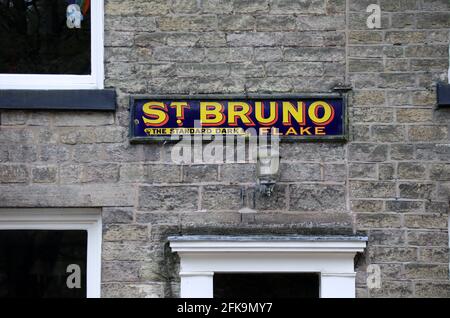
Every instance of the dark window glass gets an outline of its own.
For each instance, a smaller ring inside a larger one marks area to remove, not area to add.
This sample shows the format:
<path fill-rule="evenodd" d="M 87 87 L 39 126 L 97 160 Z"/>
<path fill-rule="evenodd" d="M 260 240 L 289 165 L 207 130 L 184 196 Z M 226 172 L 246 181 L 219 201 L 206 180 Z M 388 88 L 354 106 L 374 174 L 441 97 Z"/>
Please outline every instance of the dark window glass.
<path fill-rule="evenodd" d="M 86 297 L 86 272 L 87 250 L 87 231 L 81 231 L 19 230 L 0 230 L 0 297 L 17 298 L 79 298 Z M 67 279 L 73 272 L 66 273 L 67 267 L 73 263 L 80 267 L 80 288 L 68 288 Z"/>
<path fill-rule="evenodd" d="M 17 74 L 46 74 L 89 75 L 91 71 L 90 58 L 91 54 L 90 49 L 90 0 L 0 0 L 0 73 Z M 80 12 L 84 12 L 81 28 L 68 28 L 67 23 L 66 11 L 69 4 L 79 4 Z"/>
<path fill-rule="evenodd" d="M 319 298 L 319 274 L 301 273 L 242 273 L 238 274 L 222 273 L 214 273 L 214 297 L 217 298 L 307 298 Z"/>

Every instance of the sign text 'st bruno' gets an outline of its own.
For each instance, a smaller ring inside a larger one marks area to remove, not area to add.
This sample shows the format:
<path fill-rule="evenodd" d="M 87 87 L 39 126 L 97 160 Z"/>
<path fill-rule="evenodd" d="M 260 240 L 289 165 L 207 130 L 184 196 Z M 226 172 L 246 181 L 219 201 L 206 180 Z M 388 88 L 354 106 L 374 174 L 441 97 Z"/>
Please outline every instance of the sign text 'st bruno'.
<path fill-rule="evenodd" d="M 289 139 L 345 139 L 346 131 L 346 125 L 345 98 L 338 96 L 321 96 L 317 97 L 287 96 L 278 97 L 274 96 L 244 97 L 228 96 L 156 96 L 152 97 L 132 97 L 131 139 L 135 140 L 168 139 L 172 135 L 182 136 L 187 135 L 275 135 Z"/>

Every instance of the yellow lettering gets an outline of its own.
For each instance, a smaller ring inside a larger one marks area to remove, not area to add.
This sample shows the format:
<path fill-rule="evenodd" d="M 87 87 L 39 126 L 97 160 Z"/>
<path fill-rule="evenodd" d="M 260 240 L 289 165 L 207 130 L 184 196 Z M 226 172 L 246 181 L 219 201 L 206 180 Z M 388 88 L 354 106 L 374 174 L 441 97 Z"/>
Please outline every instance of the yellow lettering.
<path fill-rule="evenodd" d="M 324 129 L 326 128 L 323 127 L 315 127 L 315 135 L 326 135 L 326 133 Z"/>
<path fill-rule="evenodd" d="M 279 128 L 277 128 L 273 127 L 272 130 L 271 134 L 274 135 L 278 136 L 282 136 L 284 134 L 280 133 Z"/>
<path fill-rule="evenodd" d="M 292 116 L 297 121 L 299 125 L 304 125 L 305 123 L 305 103 L 303 102 L 298 102 L 297 105 L 297 109 L 292 103 L 288 102 L 284 102 L 282 103 L 283 113 L 283 120 L 282 118 L 283 125 L 288 126 L 292 125 Z"/>
<path fill-rule="evenodd" d="M 324 126 L 330 123 L 334 118 L 334 108 L 330 105 L 327 103 L 323 101 L 318 101 L 311 104 L 308 110 L 308 115 L 311 120 L 317 125 Z M 323 115 L 320 119 L 319 117 L 319 109 L 323 108 Z"/>
<path fill-rule="evenodd" d="M 273 125 L 278 119 L 278 103 L 276 102 L 270 102 L 269 105 L 269 114 L 268 118 L 264 118 L 265 112 L 265 106 L 263 102 L 255 102 L 255 117 L 258 122 L 262 125 L 265 126 Z"/>
<path fill-rule="evenodd" d="M 270 129 L 271 128 L 265 127 L 261 127 L 260 130 L 260 135 L 267 135 L 269 133 Z"/>
<path fill-rule="evenodd" d="M 249 126 L 253 126 L 255 125 L 253 121 L 251 120 L 249 116 L 252 111 L 252 110 L 251 106 L 247 103 L 243 102 L 229 102 L 228 105 L 228 124 L 232 126 L 237 126 L 237 120 L 238 118 L 245 124 Z"/>
<path fill-rule="evenodd" d="M 291 127 L 287 130 L 286 135 L 292 135 L 290 134 L 297 135 L 297 131 L 292 127 Z"/>
<path fill-rule="evenodd" d="M 303 134 L 311 135 L 312 135 L 312 134 L 310 130 L 311 127 L 300 127 L 300 135 L 305 135 Z"/>
<path fill-rule="evenodd" d="M 148 102 L 143 105 L 143 112 L 145 116 L 142 117 L 143 121 L 146 126 L 161 126 L 165 124 L 166 124 L 169 119 L 169 117 L 167 113 L 167 109 L 166 105 L 162 102 Z"/>
<path fill-rule="evenodd" d="M 224 107 L 221 103 L 217 102 L 200 102 L 200 119 L 202 126 L 219 126 L 225 122 L 225 116 L 223 113 Z"/>
<path fill-rule="evenodd" d="M 170 105 L 171 108 L 175 108 L 176 110 L 176 117 L 179 119 L 184 119 L 184 110 L 185 108 L 189 108 L 189 106 L 187 102 L 172 102 Z"/>

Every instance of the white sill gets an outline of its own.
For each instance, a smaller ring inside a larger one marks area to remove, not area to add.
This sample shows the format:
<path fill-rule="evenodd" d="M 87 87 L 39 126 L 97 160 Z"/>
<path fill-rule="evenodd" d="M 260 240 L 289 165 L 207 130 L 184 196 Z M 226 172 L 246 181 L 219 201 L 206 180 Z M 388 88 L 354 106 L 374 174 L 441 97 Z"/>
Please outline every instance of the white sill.
<path fill-rule="evenodd" d="M 97 80 L 95 76 L 91 75 L 48 75 L 26 74 L 0 74 L 0 90 L 5 89 L 13 90 L 16 89 L 43 89 L 45 90 L 50 89 L 54 90 L 61 89 L 104 89 L 103 80 Z"/>

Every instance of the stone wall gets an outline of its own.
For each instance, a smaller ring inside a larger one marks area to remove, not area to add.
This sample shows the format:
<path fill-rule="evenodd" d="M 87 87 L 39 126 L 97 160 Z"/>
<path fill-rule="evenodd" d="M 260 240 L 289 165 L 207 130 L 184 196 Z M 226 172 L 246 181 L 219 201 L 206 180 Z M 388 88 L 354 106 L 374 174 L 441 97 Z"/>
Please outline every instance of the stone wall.
<path fill-rule="evenodd" d="M 170 253 L 166 240 L 167 235 L 192 233 L 213 234 L 282 234 L 287 233 L 342 234 L 359 232 L 369 236 L 368 249 L 357 258 L 357 297 L 450 296 L 448 265 L 448 219 L 450 184 L 450 109 L 436 109 L 435 83 L 447 80 L 450 18 L 449 0 L 155 0 L 105 0 L 105 86 L 117 88 L 118 108 L 116 113 L 36 111 L 5 111 L 1 112 L 0 141 L 0 207 L 102 207 L 104 226 L 102 296 L 172 297 L 178 295 L 177 256 Z M 281 143 L 281 175 L 273 196 L 269 200 L 255 192 L 255 167 L 251 164 L 176 165 L 171 163 L 171 143 L 130 144 L 128 140 L 129 96 L 133 94 L 256 93 L 290 93 L 327 92 L 340 83 L 350 83 L 354 89 L 349 93 L 350 139 L 348 143 Z M 382 10 L 382 29 L 368 30 L 366 26 L 366 6 L 379 2 Z M 366 285 L 366 267 L 370 264 L 380 264 L 382 272 L 382 288 L 369 290 Z"/>

